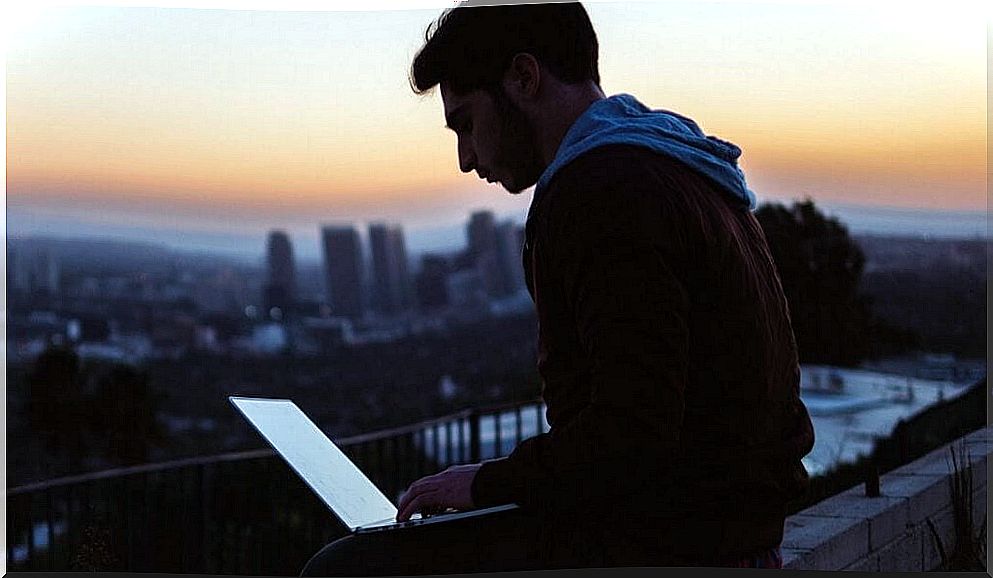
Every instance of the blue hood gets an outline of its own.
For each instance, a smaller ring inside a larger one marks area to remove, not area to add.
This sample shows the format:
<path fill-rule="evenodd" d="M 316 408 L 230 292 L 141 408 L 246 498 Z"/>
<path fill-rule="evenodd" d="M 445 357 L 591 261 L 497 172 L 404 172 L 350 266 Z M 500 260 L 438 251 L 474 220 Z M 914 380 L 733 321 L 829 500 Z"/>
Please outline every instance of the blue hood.
<path fill-rule="evenodd" d="M 651 110 L 629 94 L 619 94 L 595 102 L 580 116 L 565 135 L 553 161 L 545 170 L 536 184 L 534 199 L 538 197 L 558 171 L 580 155 L 592 149 L 609 144 L 626 144 L 643 146 L 680 161 L 714 181 L 733 197 L 741 201 L 741 206 L 753 211 L 756 207 L 756 195 L 746 186 L 744 174 L 736 164 L 742 150 L 735 145 L 712 136 L 706 136 L 693 120 L 666 110 Z"/>

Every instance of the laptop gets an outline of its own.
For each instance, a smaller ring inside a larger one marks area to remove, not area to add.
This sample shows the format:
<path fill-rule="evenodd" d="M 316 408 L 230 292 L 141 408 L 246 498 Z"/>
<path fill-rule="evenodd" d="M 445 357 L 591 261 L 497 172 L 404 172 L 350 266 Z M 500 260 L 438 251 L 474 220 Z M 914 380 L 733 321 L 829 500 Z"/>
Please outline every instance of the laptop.
<path fill-rule="evenodd" d="M 291 400 L 229 396 L 229 400 L 273 447 L 352 533 L 362 533 L 389 530 L 450 521 L 463 518 L 488 514 L 517 508 L 516 503 L 462 512 L 451 512 L 427 516 L 415 514 L 406 522 L 396 522 L 397 508 L 319 428 Z"/>

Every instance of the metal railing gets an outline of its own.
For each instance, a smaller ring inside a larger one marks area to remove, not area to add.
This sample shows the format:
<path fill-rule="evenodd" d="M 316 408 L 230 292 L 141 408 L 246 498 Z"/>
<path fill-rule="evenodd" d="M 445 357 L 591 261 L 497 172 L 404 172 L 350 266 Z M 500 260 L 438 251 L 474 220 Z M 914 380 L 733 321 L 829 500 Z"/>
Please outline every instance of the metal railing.
<path fill-rule="evenodd" d="M 344 527 L 272 449 L 264 449 L 110 470 L 8 489 L 7 566 L 10 571 L 59 571 L 86 570 L 187 573 L 297 575 L 309 558 L 324 544 L 347 533 Z M 456 463 L 470 463 L 505 455 L 522 440 L 549 429 L 540 402 L 530 401 L 459 413 L 410 425 L 335 441 L 384 493 L 395 500 L 412 481 Z"/>

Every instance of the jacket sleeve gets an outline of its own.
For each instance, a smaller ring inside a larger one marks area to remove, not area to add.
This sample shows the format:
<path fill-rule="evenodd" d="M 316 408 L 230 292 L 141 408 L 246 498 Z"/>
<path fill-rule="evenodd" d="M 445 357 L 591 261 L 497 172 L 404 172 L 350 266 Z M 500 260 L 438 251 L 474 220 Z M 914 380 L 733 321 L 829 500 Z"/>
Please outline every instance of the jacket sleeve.
<path fill-rule="evenodd" d="M 563 298 L 585 354 L 592 364 L 589 404 L 567 423 L 521 443 L 509 457 L 484 463 L 473 482 L 473 498 L 480 506 L 511 502 L 556 510 L 567 510 L 628 495 L 657 480 L 658 471 L 678 452 L 688 363 L 687 294 L 660 245 L 676 225 L 665 201 L 660 201 L 659 177 L 633 163 L 604 165 L 593 154 L 571 163 L 556 179 L 555 188 L 545 191 L 567 200 L 549 206 L 547 234 L 537 236 L 535 281 L 540 299 Z"/>

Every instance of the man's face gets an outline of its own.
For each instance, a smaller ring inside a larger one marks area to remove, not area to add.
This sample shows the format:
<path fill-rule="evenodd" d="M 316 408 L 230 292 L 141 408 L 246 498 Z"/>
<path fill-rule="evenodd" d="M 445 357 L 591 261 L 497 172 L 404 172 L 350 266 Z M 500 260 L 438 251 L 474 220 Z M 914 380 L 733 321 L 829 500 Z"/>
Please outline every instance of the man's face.
<path fill-rule="evenodd" d="M 447 127 L 455 132 L 458 140 L 458 156 L 460 169 L 467 173 L 475 170 L 479 177 L 491 182 L 499 182 L 508 192 L 515 194 L 535 184 L 544 169 L 534 138 L 534 129 L 523 113 L 503 94 L 495 95 L 483 90 L 477 90 L 464 94 L 454 94 L 445 83 L 441 83 L 441 90 Z"/>

